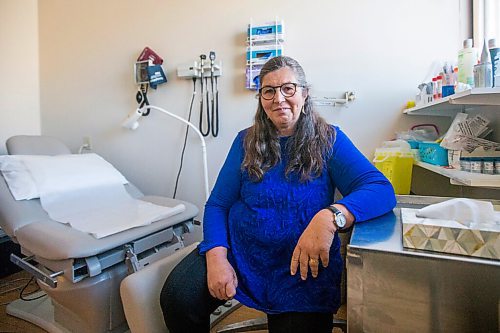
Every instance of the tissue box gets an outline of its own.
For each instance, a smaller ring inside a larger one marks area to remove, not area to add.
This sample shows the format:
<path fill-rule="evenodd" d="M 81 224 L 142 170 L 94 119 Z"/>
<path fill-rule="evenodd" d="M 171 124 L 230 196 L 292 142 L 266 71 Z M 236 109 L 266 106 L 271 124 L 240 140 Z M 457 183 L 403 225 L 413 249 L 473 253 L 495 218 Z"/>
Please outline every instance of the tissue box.
<path fill-rule="evenodd" d="M 416 214 L 417 209 L 401 208 L 401 214 L 403 229 L 403 247 L 409 248 L 464 255 L 483 258 L 500 260 L 500 226 L 490 226 L 479 229 L 471 229 L 455 221 L 427 219 L 417 217 Z"/>

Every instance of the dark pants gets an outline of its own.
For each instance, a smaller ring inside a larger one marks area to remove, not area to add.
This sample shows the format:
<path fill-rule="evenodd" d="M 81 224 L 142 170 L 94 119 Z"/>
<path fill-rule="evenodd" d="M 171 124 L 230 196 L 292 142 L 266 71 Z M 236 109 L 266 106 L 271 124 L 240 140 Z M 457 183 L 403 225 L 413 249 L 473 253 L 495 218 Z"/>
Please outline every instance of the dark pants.
<path fill-rule="evenodd" d="M 196 248 L 176 266 L 167 279 L 161 291 L 160 302 L 165 322 L 171 333 L 185 333 L 210 332 L 210 315 L 216 308 L 225 303 L 225 301 L 216 299 L 210 295 L 207 284 L 207 276 L 205 256 L 199 255 Z M 331 332 L 333 328 L 332 319 L 333 313 L 291 313 L 285 313 L 268 315 L 269 332 L 273 333 L 290 332 L 298 333 Z"/>

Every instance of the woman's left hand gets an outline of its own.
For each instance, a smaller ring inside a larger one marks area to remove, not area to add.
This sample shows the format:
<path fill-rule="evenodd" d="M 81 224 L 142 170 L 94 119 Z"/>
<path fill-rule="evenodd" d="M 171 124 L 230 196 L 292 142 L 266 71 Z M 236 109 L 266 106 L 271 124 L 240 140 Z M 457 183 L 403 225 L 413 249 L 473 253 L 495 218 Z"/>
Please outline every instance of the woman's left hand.
<path fill-rule="evenodd" d="M 320 260 L 324 268 L 328 266 L 330 248 L 332 244 L 336 230 L 335 226 L 332 222 L 332 213 L 326 209 L 321 209 L 313 218 L 299 239 L 292 256 L 290 268 L 291 275 L 295 275 L 299 267 L 302 280 L 306 280 L 309 267 L 313 276 L 317 278 Z"/>

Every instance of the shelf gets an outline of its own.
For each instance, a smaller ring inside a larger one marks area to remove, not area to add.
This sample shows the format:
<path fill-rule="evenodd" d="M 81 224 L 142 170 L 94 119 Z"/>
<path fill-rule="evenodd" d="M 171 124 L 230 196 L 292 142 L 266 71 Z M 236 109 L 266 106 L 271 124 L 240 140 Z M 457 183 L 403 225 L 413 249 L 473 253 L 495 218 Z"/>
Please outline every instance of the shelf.
<path fill-rule="evenodd" d="M 500 87 L 496 87 L 494 88 L 477 88 L 471 89 L 445 97 L 436 101 L 431 102 L 424 105 L 411 108 L 404 111 L 405 114 L 412 115 L 452 116 L 453 116 L 458 112 L 463 112 L 467 106 L 477 106 L 500 105 Z"/>
<path fill-rule="evenodd" d="M 454 185 L 463 185 L 477 187 L 500 188 L 500 175 L 496 175 L 480 174 L 462 171 L 434 165 L 420 161 L 416 161 L 414 164 L 418 166 L 441 175 L 450 178 L 450 183 Z"/>

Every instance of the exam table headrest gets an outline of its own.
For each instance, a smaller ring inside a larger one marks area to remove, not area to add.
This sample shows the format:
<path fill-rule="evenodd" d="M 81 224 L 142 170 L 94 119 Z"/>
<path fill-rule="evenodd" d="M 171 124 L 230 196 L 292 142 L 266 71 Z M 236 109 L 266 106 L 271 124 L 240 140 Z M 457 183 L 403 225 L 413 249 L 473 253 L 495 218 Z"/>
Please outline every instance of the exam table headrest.
<path fill-rule="evenodd" d="M 71 154 L 71 152 L 67 146 L 59 140 L 53 137 L 40 135 L 18 135 L 9 138 L 6 142 L 6 146 L 8 154 L 13 155 L 50 155 Z"/>

